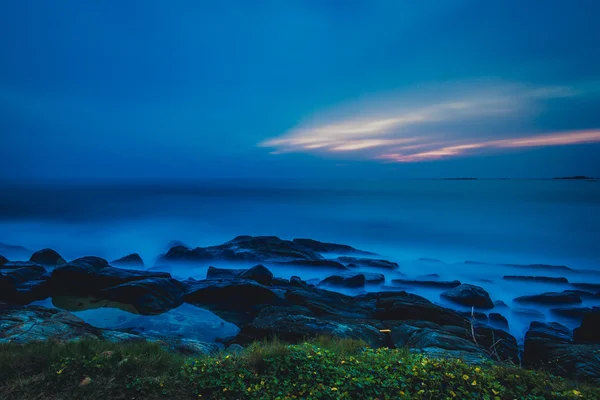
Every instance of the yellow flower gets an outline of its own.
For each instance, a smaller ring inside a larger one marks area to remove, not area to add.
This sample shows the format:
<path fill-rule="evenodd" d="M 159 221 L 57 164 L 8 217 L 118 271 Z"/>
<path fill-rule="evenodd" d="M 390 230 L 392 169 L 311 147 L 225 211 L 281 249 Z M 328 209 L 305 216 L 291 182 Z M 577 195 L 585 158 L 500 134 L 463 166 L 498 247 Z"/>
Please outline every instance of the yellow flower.
<path fill-rule="evenodd" d="M 160 382 L 160 387 L 164 387 L 164 383 L 162 382 Z"/>
<path fill-rule="evenodd" d="M 343 360 L 342 359 L 341 364 L 345 364 L 345 360 Z"/>
<path fill-rule="evenodd" d="M 264 385 L 266 383 L 263 381 L 261 381 L 261 385 Z"/>
<path fill-rule="evenodd" d="M 223 388 L 223 392 L 226 392 L 227 390 L 227 388 Z"/>
<path fill-rule="evenodd" d="M 479 373 L 481 370 L 478 366 L 476 369 L 475 367 L 475 372 Z"/>
<path fill-rule="evenodd" d="M 334 391 L 338 391 L 338 388 L 334 387 L 332 387 L 331 390 Z"/>
<path fill-rule="evenodd" d="M 422 394 L 426 391 L 422 390 L 421 390 L 417 393 L 420 394 Z"/>
<path fill-rule="evenodd" d="M 470 384 L 473 386 L 476 386 L 477 384 L 476 380 L 472 380 L 474 381 Z"/>
<path fill-rule="evenodd" d="M 230 357 L 230 355 L 228 355 L 224 358 L 229 359 Z"/>
<path fill-rule="evenodd" d="M 575 396 L 579 396 L 581 395 L 580 391 L 576 390 L 573 390 L 572 392 Z"/>
<path fill-rule="evenodd" d="M 454 391 L 450 391 L 450 395 L 451 393 L 452 397 L 456 397 L 457 396 L 455 392 Z"/>
<path fill-rule="evenodd" d="M 462 376 L 463 380 L 465 380 L 465 381 L 469 379 L 469 376 L 465 374 Z"/>
<path fill-rule="evenodd" d="M 248 387 L 247 390 L 249 392 L 251 392 L 251 387 Z"/>
<path fill-rule="evenodd" d="M 398 392 L 400 393 L 400 395 L 404 396 L 405 394 L 405 392 L 403 391 Z"/>
<path fill-rule="evenodd" d="M 57 372 L 58 375 L 62 374 L 63 370 L 63 369 L 59 370 Z"/>

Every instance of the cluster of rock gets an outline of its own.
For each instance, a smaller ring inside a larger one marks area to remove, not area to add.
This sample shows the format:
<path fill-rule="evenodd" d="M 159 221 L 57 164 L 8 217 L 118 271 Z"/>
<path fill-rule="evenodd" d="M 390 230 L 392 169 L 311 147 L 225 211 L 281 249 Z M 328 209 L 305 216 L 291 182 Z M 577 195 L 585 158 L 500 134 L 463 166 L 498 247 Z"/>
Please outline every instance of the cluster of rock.
<path fill-rule="evenodd" d="M 307 239 L 284 240 L 274 237 L 241 236 L 220 246 L 192 249 L 178 244 L 161 257 L 162 262 L 198 260 L 239 260 L 339 268 L 340 272 L 313 286 L 298 277 L 287 279 L 276 278 L 262 263 L 248 269 L 230 269 L 208 268 L 207 279 L 178 281 L 163 271 L 122 269 L 111 265 L 144 265 L 139 256 L 131 255 L 111 263 L 97 257 L 85 257 L 67 262 L 55 251 L 47 249 L 36 252 L 28 262 L 14 262 L 0 258 L 0 301 L 7 304 L 0 307 L 0 341 L 23 341 L 52 338 L 63 340 L 85 337 L 93 337 L 111 340 L 133 340 L 137 337 L 121 332 L 101 330 L 90 326 L 67 312 L 25 305 L 37 300 L 66 296 L 91 299 L 97 303 L 129 308 L 141 314 L 160 314 L 186 303 L 210 310 L 225 320 L 239 326 L 240 333 L 223 341 L 228 345 L 241 345 L 276 336 L 286 341 L 298 341 L 321 335 L 361 339 L 373 346 L 405 347 L 434 356 L 460 357 L 472 363 L 487 361 L 520 363 L 521 358 L 526 366 L 539 366 L 551 362 L 558 366 L 555 373 L 593 380 L 598 377 L 600 336 L 595 327 L 600 314 L 596 309 L 585 313 L 581 327 L 573 334 L 563 327 L 533 323 L 526 337 L 524 355 L 520 354 L 516 339 L 504 329 L 508 322 L 500 313 L 469 313 L 465 315 L 437 305 L 422 297 L 402 290 L 378 292 L 350 296 L 323 289 L 327 286 L 361 287 L 370 282 L 382 283 L 385 279 L 381 274 L 352 272 L 355 265 L 395 269 L 399 266 L 390 262 L 356 257 L 370 254 L 348 246 L 319 242 Z M 491 309 L 497 306 L 483 288 L 455 281 L 447 282 L 431 279 L 418 280 L 393 280 L 397 285 L 434 285 L 447 290 L 441 296 L 452 302 L 481 309 Z M 323 257 L 326 252 L 354 255 L 330 260 Z M 194 342 L 196 348 L 211 350 L 211 346 Z M 584 361 L 575 362 L 575 355 Z M 544 299 L 557 296 L 545 294 Z"/>

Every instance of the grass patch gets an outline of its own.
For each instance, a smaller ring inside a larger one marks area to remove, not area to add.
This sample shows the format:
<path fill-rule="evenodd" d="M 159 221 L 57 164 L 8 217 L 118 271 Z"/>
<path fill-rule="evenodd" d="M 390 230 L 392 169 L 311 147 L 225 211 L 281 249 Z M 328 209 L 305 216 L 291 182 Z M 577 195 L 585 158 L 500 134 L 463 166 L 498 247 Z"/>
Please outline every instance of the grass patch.
<path fill-rule="evenodd" d="M 157 344 L 143 342 L 119 344 L 97 341 L 85 341 L 62 344 L 48 342 L 23 345 L 0 344 L 0 391 L 2 399 L 301 399 L 484 399 L 497 400 L 510 399 L 583 398 L 600 399 L 600 388 L 582 385 L 540 372 L 513 367 L 493 365 L 473 366 L 456 359 L 447 360 L 433 359 L 409 353 L 405 350 L 371 349 L 357 340 L 339 340 L 323 337 L 304 344 L 289 345 L 277 340 L 255 343 L 237 355 L 224 353 L 193 359 L 166 352 Z"/>

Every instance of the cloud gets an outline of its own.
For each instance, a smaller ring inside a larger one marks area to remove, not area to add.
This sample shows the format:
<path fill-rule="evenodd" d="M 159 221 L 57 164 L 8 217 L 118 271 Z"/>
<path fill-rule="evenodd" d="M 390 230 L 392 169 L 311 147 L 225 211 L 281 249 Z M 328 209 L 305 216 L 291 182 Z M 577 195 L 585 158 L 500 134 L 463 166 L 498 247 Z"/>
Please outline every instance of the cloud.
<path fill-rule="evenodd" d="M 339 108 L 300 125 L 280 136 L 263 141 L 258 146 L 272 148 L 271 154 L 280 154 L 292 152 L 315 153 L 340 157 L 370 159 L 388 162 L 416 162 L 528 147 L 552 146 L 596 142 L 600 141 L 600 130 L 568 130 L 560 132 L 523 134 L 523 131 L 535 132 L 535 118 L 547 101 L 569 98 L 585 93 L 583 88 L 560 86 L 533 86 L 503 82 L 478 81 L 459 84 L 441 84 L 434 86 L 424 86 L 402 93 L 383 95 Z"/>

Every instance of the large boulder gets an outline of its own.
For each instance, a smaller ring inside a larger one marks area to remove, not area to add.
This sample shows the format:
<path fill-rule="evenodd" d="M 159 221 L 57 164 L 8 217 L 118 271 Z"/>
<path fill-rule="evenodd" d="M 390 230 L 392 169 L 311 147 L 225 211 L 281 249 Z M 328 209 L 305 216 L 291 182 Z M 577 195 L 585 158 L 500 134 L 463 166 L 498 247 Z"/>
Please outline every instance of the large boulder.
<path fill-rule="evenodd" d="M 451 281 L 427 280 L 420 280 L 398 279 L 392 279 L 392 283 L 396 285 L 403 286 L 415 286 L 419 287 L 442 288 L 453 288 L 461 285 L 461 282 L 457 280 Z"/>
<path fill-rule="evenodd" d="M 263 285 L 271 285 L 273 278 L 273 273 L 267 268 L 263 265 L 259 264 L 241 273 L 239 276 L 240 279 L 244 279 L 251 280 L 255 281 Z"/>
<path fill-rule="evenodd" d="M 57 252 L 52 249 L 46 248 L 33 253 L 29 260 L 42 265 L 49 266 L 56 266 L 61 265 L 66 263 L 65 259 Z"/>
<path fill-rule="evenodd" d="M 590 381 L 596 384 L 600 384 L 600 345 L 590 344 L 576 344 L 572 342 L 572 336 L 569 329 L 557 323 L 550 323 L 532 322 L 525 338 L 523 357 L 523 366 L 531 368 L 542 368 L 554 374 L 584 381 Z"/>
<path fill-rule="evenodd" d="M 217 268 L 209 265 L 207 272 L 206 279 L 234 279 L 247 270 L 245 269 L 235 269 Z"/>
<path fill-rule="evenodd" d="M 350 266 L 350 265 L 354 266 L 379 268 L 386 269 L 396 269 L 400 266 L 397 263 L 379 259 L 362 258 L 346 256 L 342 256 L 337 258 L 337 260 Z"/>
<path fill-rule="evenodd" d="M 354 319 L 344 319 L 333 316 L 324 316 L 318 317 L 306 307 L 268 307 L 261 310 L 254 320 L 241 331 L 239 337 L 246 341 L 253 341 L 276 337 L 285 341 L 294 342 L 303 341 L 310 337 L 325 336 L 360 339 L 374 347 L 381 347 L 387 344 L 385 335 L 381 331 L 377 321 Z"/>
<path fill-rule="evenodd" d="M 351 246 L 331 243 L 322 242 L 311 239 L 299 238 L 295 238 L 292 242 L 296 245 L 314 252 L 321 253 L 327 253 L 350 254 L 373 255 L 373 253 L 368 252 L 356 249 Z"/>
<path fill-rule="evenodd" d="M 469 323 L 467 319 L 452 310 L 438 306 L 426 299 L 420 296 L 402 291 L 403 292 L 391 292 L 369 293 L 365 295 L 357 296 L 357 299 L 362 299 L 361 303 L 365 309 L 373 310 L 373 317 L 382 320 L 418 320 L 432 322 L 441 325 L 453 325 L 461 327 L 468 327 Z"/>
<path fill-rule="evenodd" d="M 506 317 L 499 313 L 490 313 L 489 315 L 489 319 L 490 323 L 494 324 L 504 329 L 509 329 L 509 323 Z"/>
<path fill-rule="evenodd" d="M 319 260 L 323 258 L 320 254 L 304 246 L 288 240 L 283 240 L 274 236 L 238 236 L 232 240 L 220 245 L 202 248 L 198 247 L 194 249 L 181 245 L 173 246 L 161 259 L 171 261 L 190 261 L 223 260 L 254 262 L 282 262 L 296 260 Z"/>
<path fill-rule="evenodd" d="M 526 276 L 512 275 L 508 275 L 503 277 L 504 280 L 517 281 L 533 282 L 554 283 L 568 283 L 568 279 L 563 277 L 556 277 L 534 276 Z"/>
<path fill-rule="evenodd" d="M 515 302 L 520 303 L 540 304 L 545 305 L 557 305 L 578 304 L 582 303 L 581 295 L 570 291 L 564 291 L 562 292 L 548 292 L 536 295 L 521 296 L 514 299 Z"/>
<path fill-rule="evenodd" d="M 596 310 L 586 313 L 583 317 L 583 319 L 580 327 L 574 330 L 574 338 L 575 342 L 580 343 L 591 343 L 600 344 L 600 310 Z"/>
<path fill-rule="evenodd" d="M 462 284 L 441 294 L 441 296 L 453 302 L 464 305 L 485 309 L 490 309 L 494 307 L 494 305 L 487 291 L 486 291 L 481 287 L 468 284 Z"/>
<path fill-rule="evenodd" d="M 143 259 L 142 259 L 140 255 L 136 253 L 132 253 L 132 254 L 127 255 L 111 262 L 111 264 L 116 265 L 128 266 L 143 267 L 144 265 Z"/>
<path fill-rule="evenodd" d="M 138 270 L 128 270 L 112 267 L 102 259 L 88 258 L 89 263 L 82 259 L 75 260 L 63 266 L 58 267 L 52 271 L 50 280 L 52 285 L 52 290 L 54 294 L 63 295 L 94 295 L 107 288 L 133 281 L 142 280 L 152 278 L 171 278 L 170 274 L 163 272 L 158 272 Z"/>
<path fill-rule="evenodd" d="M 16 304 L 25 304 L 37 300 L 41 300 L 48 297 L 49 293 L 49 285 L 45 278 L 46 270 L 41 265 L 33 263 L 16 263 L 24 266 L 10 265 L 11 263 L 7 263 L 11 268 L 0 269 L 0 301 Z"/>
<path fill-rule="evenodd" d="M 98 296 L 102 298 L 120 303 L 133 305 L 140 314 L 147 315 L 151 315 L 163 313 L 173 308 L 177 307 L 183 303 L 184 285 L 175 279 L 169 278 L 149 278 L 147 279 L 132 281 L 108 288 L 101 291 Z"/>
<path fill-rule="evenodd" d="M 364 274 L 360 273 L 356 273 L 354 274 L 351 273 L 347 274 L 338 274 L 332 275 L 326 278 L 319 283 L 319 285 L 330 286 L 334 286 L 348 288 L 360 288 L 365 286 L 366 279 Z"/>
<path fill-rule="evenodd" d="M 285 302 L 275 293 L 270 289 L 256 282 L 249 280 L 235 279 L 233 280 L 214 280 L 192 281 L 186 282 L 186 293 L 184 297 L 185 301 L 211 310 L 225 320 L 237 325 L 242 325 L 252 320 L 257 313 L 263 308 L 270 305 L 280 305 Z"/>

